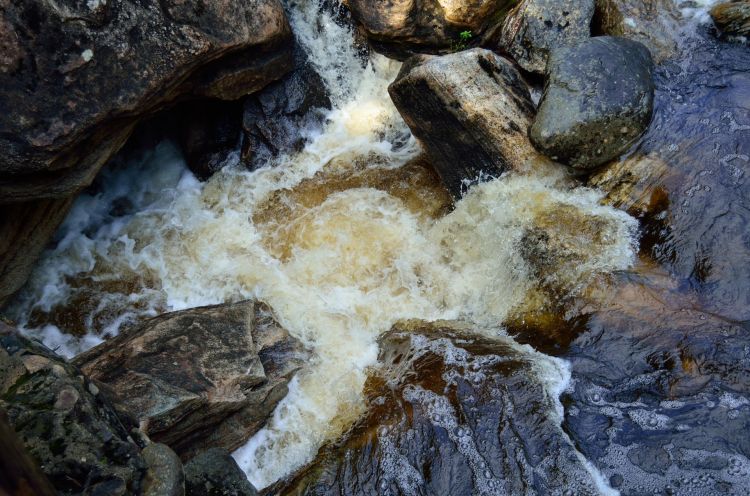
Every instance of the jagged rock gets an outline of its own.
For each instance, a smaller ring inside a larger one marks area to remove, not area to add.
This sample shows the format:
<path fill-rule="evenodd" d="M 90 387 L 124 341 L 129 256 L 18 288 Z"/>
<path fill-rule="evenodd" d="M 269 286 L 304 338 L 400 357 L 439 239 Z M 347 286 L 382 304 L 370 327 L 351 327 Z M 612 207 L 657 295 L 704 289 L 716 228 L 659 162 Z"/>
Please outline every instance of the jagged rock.
<path fill-rule="evenodd" d="M 376 48 L 391 55 L 403 57 L 413 53 L 436 53 L 458 47 L 461 32 L 470 31 L 473 38 L 481 36 L 484 31 L 501 22 L 504 16 L 515 4 L 518 0 L 471 0 L 459 2 L 445 2 L 438 0 L 393 0 L 389 1 L 367 0 L 348 0 L 348 5 L 354 19 L 361 23 Z"/>
<path fill-rule="evenodd" d="M 593 479 L 561 427 L 556 396 L 566 377 L 563 364 L 516 343 L 506 337 L 493 337 L 486 331 L 455 322 L 430 323 L 410 321 L 398 324 L 380 339 L 382 368 L 372 373 L 365 387 L 368 411 L 341 439 L 322 448 L 313 463 L 292 479 L 270 489 L 268 493 L 285 495 L 456 494 L 562 494 L 561 487 L 582 495 L 599 494 Z"/>
<path fill-rule="evenodd" d="M 185 464 L 186 483 L 187 495 L 192 496 L 256 496 L 258 493 L 228 451 L 220 448 L 213 448 L 200 453 Z"/>
<path fill-rule="evenodd" d="M 144 488 L 143 492 L 144 496 L 185 496 L 185 477 L 181 460 L 174 451 L 164 444 L 156 443 L 151 443 L 142 450 L 141 454 L 147 466 L 146 476 L 144 480 Z"/>
<path fill-rule="evenodd" d="M 678 37 L 682 16 L 674 0 L 596 0 L 596 9 L 594 18 L 593 29 L 596 35 L 604 35 L 619 36 L 635 40 L 645 45 L 651 53 L 655 61 L 659 63 L 676 54 L 678 46 Z"/>
<path fill-rule="evenodd" d="M 715 6 L 711 9 L 710 14 L 717 27 L 726 35 L 746 37 L 750 36 L 750 1 L 735 1 L 731 2 L 726 2 Z"/>
<path fill-rule="evenodd" d="M 641 250 L 666 268 L 686 287 L 693 288 L 700 297 L 700 307 L 732 320 L 743 321 L 750 319 L 750 263 L 750 244 L 747 237 L 750 214 L 746 207 L 750 191 L 750 111 L 750 53 L 744 45 L 725 43 L 707 37 L 688 52 L 679 65 L 661 65 L 655 72 L 655 109 L 652 123 L 638 145 L 625 160 L 612 162 L 590 177 L 589 184 L 607 193 L 605 201 L 639 217 L 642 225 Z"/>
<path fill-rule="evenodd" d="M 242 148 L 242 161 L 251 168 L 263 165 L 271 158 L 279 154 L 300 150 L 305 144 L 304 133 L 322 126 L 325 110 L 330 109 L 331 105 L 324 83 L 309 61 L 307 56 L 302 49 L 298 48 L 295 52 L 295 70 L 282 80 L 271 84 L 261 91 L 248 97 L 244 102 L 242 125 L 244 138 Z"/>
<path fill-rule="evenodd" d="M 488 50 L 473 49 L 445 56 L 415 56 L 407 61 L 389 90 L 392 100 L 415 136 L 420 140 L 446 186 L 455 198 L 459 198 L 471 183 L 484 176 L 497 176 L 508 170 L 527 170 L 546 160 L 538 154 L 528 140 L 527 131 L 535 111 L 526 83 L 510 62 Z"/>
<path fill-rule="evenodd" d="M 507 15 L 503 23 L 498 45 L 509 53 L 522 68 L 531 72 L 543 74 L 545 69 L 549 53 L 552 49 L 590 37 L 591 20 L 594 13 L 594 0 L 524 0 Z"/>
<path fill-rule="evenodd" d="M 650 121 L 653 108 L 653 63 L 647 48 L 640 43 L 623 38 L 609 37 L 597 37 L 554 50 L 547 65 L 547 79 L 536 117 L 531 127 L 529 135 L 535 147 L 551 158 L 581 169 L 594 168 L 620 155 L 645 131 Z"/>
<path fill-rule="evenodd" d="M 121 148 L 139 120 L 180 99 L 202 97 L 237 99 L 279 78 L 292 68 L 292 35 L 284 12 L 278 0 L 204 2 L 196 0 L 98 1 L 62 0 L 54 1 L 32 0 L 0 4 L 0 109 L 0 204 L 14 203 L 15 217 L 0 216 L 0 232 L 24 218 L 31 218 L 27 228 L 31 250 L 23 243 L 15 244 L 0 257 L 0 275 L 12 270 L 12 277 L 0 279 L 1 293 L 13 293 L 27 276 L 31 258 L 48 239 L 50 220 L 39 230 L 33 229 L 33 220 L 46 206 L 39 201 L 68 198 L 90 184 L 104 163 Z"/>
<path fill-rule="evenodd" d="M 236 449 L 261 427 L 276 405 L 287 394 L 287 385 L 296 371 L 301 368 L 307 356 L 300 343 L 277 324 L 269 308 L 255 301 L 245 301 L 239 303 L 198 308 L 165 314 L 121 334 L 76 357 L 75 361 L 87 375 L 112 389 L 113 402 L 140 422 L 141 428 L 151 439 L 168 445 L 184 459 L 202 449 L 215 446 Z"/>
<path fill-rule="evenodd" d="M 43 346 L 24 337 L 0 321 L 0 407 L 7 411 L 9 421 L 30 454 L 60 495 L 95 495 L 100 496 L 136 494 L 140 491 L 145 466 L 138 447 L 128 434 L 128 430 L 93 382 L 84 377 L 79 370 Z"/>

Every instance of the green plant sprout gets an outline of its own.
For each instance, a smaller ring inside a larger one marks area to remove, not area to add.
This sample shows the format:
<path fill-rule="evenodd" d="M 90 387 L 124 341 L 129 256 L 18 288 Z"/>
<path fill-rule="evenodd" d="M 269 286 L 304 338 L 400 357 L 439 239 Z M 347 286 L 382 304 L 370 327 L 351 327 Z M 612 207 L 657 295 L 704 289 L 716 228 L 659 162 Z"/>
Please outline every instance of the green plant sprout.
<path fill-rule="evenodd" d="M 474 35 L 470 30 L 466 30 L 459 33 L 458 40 L 454 41 L 451 45 L 452 51 L 460 51 L 464 50 L 468 48 L 468 43 Z"/>

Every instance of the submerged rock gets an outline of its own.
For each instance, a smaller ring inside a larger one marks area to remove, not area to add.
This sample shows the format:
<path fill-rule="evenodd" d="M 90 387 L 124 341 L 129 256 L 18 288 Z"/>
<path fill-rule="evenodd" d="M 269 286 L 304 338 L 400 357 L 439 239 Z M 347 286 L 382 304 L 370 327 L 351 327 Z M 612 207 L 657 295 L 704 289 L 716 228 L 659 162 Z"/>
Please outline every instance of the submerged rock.
<path fill-rule="evenodd" d="M 622 38 L 599 37 L 590 39 L 553 51 L 547 69 L 547 80 L 537 114 L 529 133 L 531 140 L 538 149 L 550 157 L 581 169 L 592 169 L 620 155 L 644 132 L 649 123 L 653 107 L 653 64 L 649 52 L 642 44 Z"/>
<path fill-rule="evenodd" d="M 725 35 L 746 37 L 750 36 L 750 1 L 736 1 L 722 3 L 713 7 L 710 12 L 711 17 L 716 25 L 721 31 Z"/>
<path fill-rule="evenodd" d="M 255 301 L 245 301 L 240 303 L 198 308 L 165 314 L 119 335 L 76 357 L 75 361 L 87 375 L 111 388 L 113 401 L 139 421 L 142 429 L 150 438 L 168 445 L 184 459 L 202 449 L 216 446 L 235 450 L 261 427 L 276 405 L 287 394 L 287 385 L 296 371 L 301 368 L 307 356 L 300 343 L 279 326 L 268 307 Z"/>
<path fill-rule="evenodd" d="M 43 346 L 21 336 L 17 332 L 0 321 L 0 407 L 7 412 L 9 421 L 30 454 L 60 495 L 93 495 L 100 496 L 138 494 L 141 489 L 145 465 L 138 445 L 130 438 L 128 430 L 93 382 L 84 377 L 79 370 Z"/>
<path fill-rule="evenodd" d="M 596 8 L 593 25 L 594 34 L 603 35 L 620 36 L 640 42 L 648 48 L 657 63 L 661 62 L 677 53 L 681 30 L 680 26 L 683 20 L 674 0 L 595 0 Z"/>
<path fill-rule="evenodd" d="M 472 182 L 487 177 L 496 177 L 508 170 L 529 170 L 546 160 L 538 154 L 528 140 L 527 131 L 534 113 L 534 107 L 526 84 L 511 62 L 487 50 L 473 49 L 445 56 L 415 56 L 407 61 L 396 79 L 389 88 L 391 98 L 414 135 L 419 139 L 448 189 L 454 198 L 460 198 Z"/>
<path fill-rule="evenodd" d="M 186 488 L 188 496 L 256 496 L 258 493 L 228 451 L 220 448 L 213 448 L 200 453 L 185 464 Z"/>
<path fill-rule="evenodd" d="M 472 0 L 457 2 L 446 2 L 438 0 L 394 0 L 390 1 L 370 0 L 348 0 L 347 3 L 354 19 L 361 24 L 376 48 L 389 54 L 403 57 L 413 53 L 435 53 L 453 48 L 463 48 L 460 33 L 466 31 L 471 32 L 471 38 L 480 36 L 483 32 L 499 23 L 518 0 Z"/>
<path fill-rule="evenodd" d="M 553 494 L 562 487 L 581 495 L 599 494 L 596 483 L 561 428 L 556 396 L 564 385 L 567 377 L 563 363 L 518 345 L 510 339 L 459 323 L 410 321 L 399 324 L 380 339 L 382 368 L 372 373 L 365 387 L 368 411 L 342 439 L 322 448 L 314 462 L 293 479 L 270 489 L 280 494 L 328 495 L 344 493 L 354 495 L 387 494 Z"/>
<path fill-rule="evenodd" d="M 523 69 L 540 74 L 544 73 L 548 57 L 551 50 L 589 37 L 591 21 L 594 11 L 594 0 L 524 0 L 508 14 L 503 24 L 498 45 L 508 52 Z"/>

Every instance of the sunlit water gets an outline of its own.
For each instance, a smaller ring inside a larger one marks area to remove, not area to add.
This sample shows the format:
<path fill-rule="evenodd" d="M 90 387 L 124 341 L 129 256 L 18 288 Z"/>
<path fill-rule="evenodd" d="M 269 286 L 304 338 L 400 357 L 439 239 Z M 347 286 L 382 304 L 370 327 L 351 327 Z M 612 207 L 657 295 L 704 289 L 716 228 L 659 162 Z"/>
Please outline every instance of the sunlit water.
<path fill-rule="evenodd" d="M 291 20 L 300 43 L 309 52 L 334 102 L 323 129 L 311 136 L 303 152 L 280 158 L 253 173 L 231 165 L 204 184 L 196 180 L 172 146 L 165 142 L 130 168 L 105 172 L 103 193 L 81 196 L 60 231 L 58 247 L 45 254 L 29 284 L 10 311 L 27 332 L 40 336 L 64 355 L 72 355 L 94 345 L 124 326 L 165 311 L 254 297 L 272 305 L 283 325 L 314 352 L 315 360 L 291 382 L 289 395 L 280 403 L 268 425 L 234 455 L 255 486 L 264 487 L 312 459 L 323 442 L 339 435 L 362 411 L 362 391 L 367 367 L 377 363 L 377 337 L 401 318 L 463 319 L 494 328 L 525 301 L 528 292 L 542 284 L 519 250 L 529 229 L 540 226 L 553 237 L 563 237 L 586 255 L 579 263 L 549 268 L 544 280 L 570 293 L 580 290 L 593 274 L 627 268 L 634 261 L 636 221 L 620 211 L 600 205 L 600 193 L 587 189 L 567 189 L 560 177 L 507 176 L 475 187 L 444 216 L 445 197 L 436 187 L 414 200 L 400 183 L 377 182 L 419 155 L 419 147 L 389 100 L 387 89 L 401 65 L 376 54 L 364 63 L 358 55 L 349 32 L 311 1 L 293 5 Z M 348 184 L 354 174 L 370 175 L 371 180 Z"/>

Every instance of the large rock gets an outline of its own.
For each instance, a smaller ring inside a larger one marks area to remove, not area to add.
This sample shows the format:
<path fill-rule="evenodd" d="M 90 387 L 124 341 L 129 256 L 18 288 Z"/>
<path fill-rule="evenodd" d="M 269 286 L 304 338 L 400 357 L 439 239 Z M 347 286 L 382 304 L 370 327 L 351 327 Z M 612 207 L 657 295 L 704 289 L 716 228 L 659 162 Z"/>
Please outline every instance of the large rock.
<path fill-rule="evenodd" d="M 543 96 L 529 134 L 531 140 L 538 149 L 553 159 L 567 163 L 575 168 L 592 169 L 621 155 L 645 130 L 650 122 L 653 106 L 653 63 L 648 50 L 640 43 L 623 38 L 609 37 L 597 37 L 554 50 L 547 66 L 547 77 Z"/>
<path fill-rule="evenodd" d="M 711 9 L 710 14 L 717 27 L 721 30 L 722 34 L 734 36 L 746 37 L 750 36 L 750 1 L 736 1 L 732 2 L 726 2 L 715 6 Z"/>
<path fill-rule="evenodd" d="M 296 371 L 302 366 L 307 356 L 300 343 L 277 324 L 269 308 L 255 301 L 245 301 L 240 303 L 199 308 L 166 314 L 148 321 L 76 357 L 75 361 L 87 375 L 111 388 L 114 403 L 140 421 L 141 428 L 151 439 L 168 445 L 184 459 L 202 449 L 217 446 L 232 450 L 237 448 L 261 427 L 276 405 L 287 393 L 287 385 Z"/>
<path fill-rule="evenodd" d="M 484 330 L 457 323 L 446 322 L 428 323 L 412 321 L 398 324 L 380 340 L 382 368 L 372 374 L 365 387 L 369 407 L 367 413 L 340 440 L 321 449 L 313 463 L 291 480 L 268 492 L 289 495 L 449 494 L 454 495 L 515 494 L 563 494 L 562 487 L 583 495 L 600 494 L 594 479 L 561 427 L 557 396 L 567 377 L 563 363 Z"/>
<path fill-rule="evenodd" d="M 458 199 L 471 183 L 483 177 L 498 176 L 508 170 L 528 170 L 543 159 L 528 141 L 527 131 L 534 114 L 534 107 L 526 84 L 518 72 L 509 61 L 488 50 L 474 49 L 444 56 L 415 56 L 407 61 L 396 79 L 389 88 L 391 98 L 414 135 L 419 139 L 448 189 Z"/>
<path fill-rule="evenodd" d="M 188 496 L 256 496 L 258 493 L 245 474 L 227 450 L 219 448 L 213 448 L 200 453 L 185 464 L 186 488 Z"/>
<path fill-rule="evenodd" d="M 147 466 L 147 470 L 143 485 L 143 496 L 185 496 L 185 477 L 181 460 L 172 449 L 163 444 L 157 443 L 152 443 L 145 447 L 141 453 Z"/>
<path fill-rule="evenodd" d="M 478 37 L 486 30 L 501 22 L 504 16 L 518 0 L 472 0 L 457 2 L 448 2 L 437 0 L 348 0 L 348 5 L 354 19 L 362 24 L 368 36 L 377 48 L 398 56 L 416 52 L 435 53 L 455 48 L 460 39 L 460 32 L 471 31 L 473 37 Z"/>
<path fill-rule="evenodd" d="M 607 202 L 641 218 L 642 230 L 641 249 L 675 276 L 683 285 L 696 291 L 702 308 L 731 320 L 747 321 L 750 317 L 750 252 L 748 199 L 750 194 L 750 54 L 745 46 L 720 42 L 707 38 L 690 49 L 678 64 L 658 66 L 655 75 L 655 107 L 653 121 L 644 137 L 625 160 L 611 163 L 590 178 L 589 184 L 607 192 Z"/>
<path fill-rule="evenodd" d="M 125 426 L 95 384 L 82 375 L 80 371 L 38 343 L 28 340 L 0 321 L 0 407 L 7 412 L 10 424 L 15 430 L 25 446 L 60 495 L 93 495 L 100 496 L 138 494 L 141 489 L 145 466 L 138 447 L 129 435 L 129 428 Z"/>
<path fill-rule="evenodd" d="M 595 34 L 604 35 L 619 36 L 635 40 L 645 45 L 651 53 L 655 61 L 659 63 L 670 57 L 674 56 L 678 50 L 682 31 L 681 26 L 684 20 L 674 0 L 596 0 L 596 9 L 592 28 Z"/>
<path fill-rule="evenodd" d="M 50 205 L 42 201 L 64 201 L 91 183 L 101 167 L 126 141 L 139 120 L 180 99 L 202 97 L 232 100 L 253 92 L 281 77 L 292 68 L 292 35 L 279 0 L 226 0 L 219 2 L 188 0 L 54 1 L 35 0 L 0 4 L 0 121 L 0 205 L 14 202 L 13 215 L 0 215 L 0 232 L 22 223 L 30 244 L 16 243 L 0 254 L 0 300 L 23 284 L 38 249 L 48 241 L 50 231 L 61 219 L 61 208 L 36 230 L 36 218 Z"/>
<path fill-rule="evenodd" d="M 528 71 L 543 74 L 549 54 L 552 49 L 588 38 L 590 34 L 590 27 L 594 9 L 594 0 L 524 0 L 508 14 L 503 23 L 498 43 L 499 47 L 507 51 L 520 66 Z"/>

